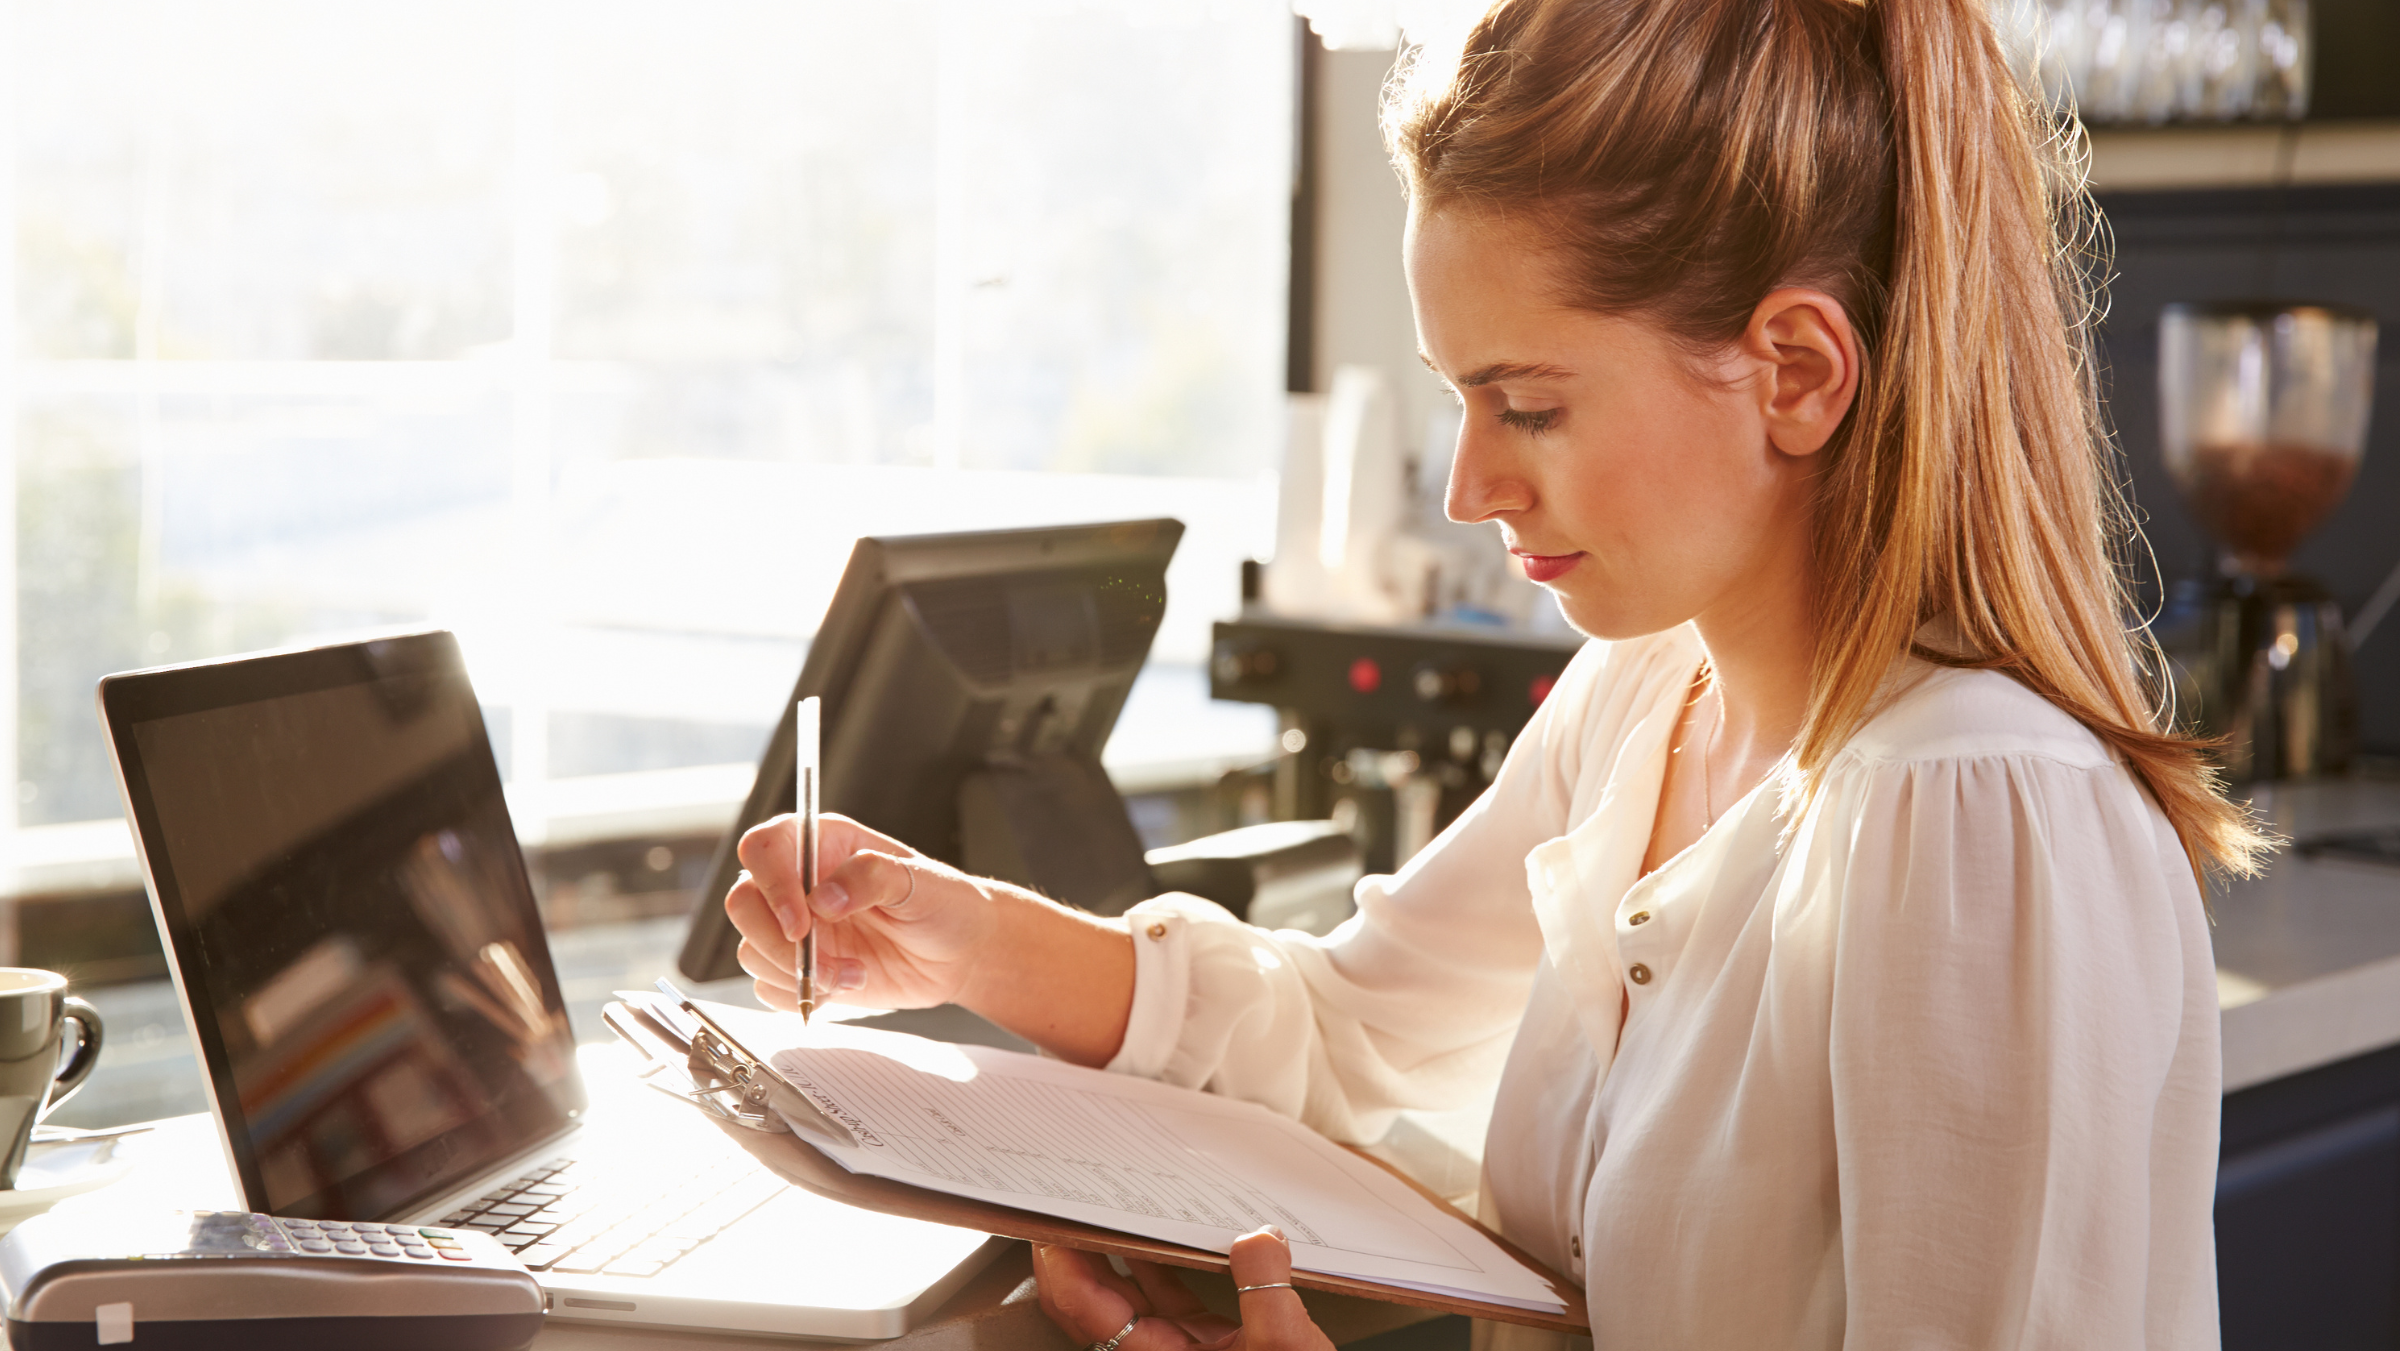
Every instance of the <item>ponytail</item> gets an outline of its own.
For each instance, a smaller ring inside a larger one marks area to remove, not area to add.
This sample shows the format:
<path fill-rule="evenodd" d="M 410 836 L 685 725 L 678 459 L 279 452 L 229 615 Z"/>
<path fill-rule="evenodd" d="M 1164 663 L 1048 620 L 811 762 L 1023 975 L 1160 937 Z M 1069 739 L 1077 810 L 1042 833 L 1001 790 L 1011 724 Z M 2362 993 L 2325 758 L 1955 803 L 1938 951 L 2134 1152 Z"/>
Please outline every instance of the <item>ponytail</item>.
<path fill-rule="evenodd" d="M 2065 150 L 2068 126 L 2018 85 L 1978 0 L 1501 0 L 1470 32 L 1455 61 L 1421 52 L 1393 85 L 1386 134 L 1416 204 L 1529 212 L 1560 248 L 1579 305 L 1655 321 L 1697 354 L 1732 343 L 1761 297 L 1782 284 L 1821 288 L 1844 304 L 1866 354 L 1858 403 L 1826 454 L 1817 503 L 1818 651 L 1788 800 L 1804 804 L 1841 747 L 1873 713 L 1895 663 L 1910 653 L 1939 664 L 2004 671 L 2076 718 L 2121 756 L 2158 802 L 2195 865 L 2253 872 L 2266 840 L 2223 792 L 2200 743 L 2176 731 L 2156 647 L 2131 614 L 2127 582 L 2139 543 L 2099 406 L 2092 351 L 2091 206 Z"/>

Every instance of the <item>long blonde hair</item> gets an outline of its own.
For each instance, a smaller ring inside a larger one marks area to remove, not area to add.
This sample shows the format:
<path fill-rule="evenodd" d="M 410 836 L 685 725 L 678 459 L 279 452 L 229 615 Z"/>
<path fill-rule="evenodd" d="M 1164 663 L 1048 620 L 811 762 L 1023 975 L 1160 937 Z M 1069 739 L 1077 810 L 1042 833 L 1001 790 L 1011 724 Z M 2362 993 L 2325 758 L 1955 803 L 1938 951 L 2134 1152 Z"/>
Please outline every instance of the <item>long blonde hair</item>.
<path fill-rule="evenodd" d="M 2228 800 L 2201 743 L 2176 731 L 2155 647 L 2131 615 L 2127 579 L 2139 545 L 2097 396 L 2092 347 L 2095 218 L 2057 120 L 2017 85 L 1978 0 L 1501 0 L 1471 30 L 1457 52 L 1420 51 L 1387 94 L 1386 136 L 1416 209 L 1503 210 L 1533 219 L 1554 243 L 1569 304 L 1652 320 L 1697 353 L 1737 339 L 1757 302 L 1779 285 L 1817 286 L 1843 302 L 1866 354 L 1859 398 L 1819 472 L 1816 526 L 1819 634 L 1808 714 L 1795 747 L 1797 795 L 1812 795 L 1828 763 L 1868 717 L 1901 657 L 2004 671 L 2080 721 L 2122 756 L 2162 808 L 2195 866 L 2253 872 L 2266 840 Z M 1933 620 L 1948 620 L 1938 649 L 1918 641 Z"/>

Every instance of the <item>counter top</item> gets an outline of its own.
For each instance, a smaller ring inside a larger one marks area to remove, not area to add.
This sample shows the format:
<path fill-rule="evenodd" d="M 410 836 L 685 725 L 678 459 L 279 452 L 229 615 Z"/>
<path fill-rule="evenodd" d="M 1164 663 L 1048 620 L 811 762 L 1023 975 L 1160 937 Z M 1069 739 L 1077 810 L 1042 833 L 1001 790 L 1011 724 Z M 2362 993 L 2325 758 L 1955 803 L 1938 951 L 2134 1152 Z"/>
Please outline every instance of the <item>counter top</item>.
<path fill-rule="evenodd" d="M 2275 855 L 2263 877 L 2231 883 L 2212 895 L 2227 1093 L 2400 1042 L 2400 867 L 2329 856 L 2311 857 L 2287 848 Z M 2329 833 L 2400 825 L 2400 782 L 2362 780 L 2265 787 L 2255 790 L 2253 800 L 2276 831 L 2299 842 Z"/>
<path fill-rule="evenodd" d="M 241 1204 L 211 1117 L 201 1114 L 166 1119 L 117 1146 L 132 1168 L 108 1186 L 61 1200 L 59 1210 L 160 1209 L 239 1209 Z M 1041 1313 L 1026 1244 L 1014 1243 L 938 1310 L 909 1332 L 884 1344 L 901 1351 L 1074 1351 L 1075 1345 Z M 537 1337 L 533 1351 L 645 1351 L 673 1347 L 704 1351 L 835 1346 L 840 1343 L 551 1320 Z M 1302 1297 L 1315 1320 L 1337 1346 L 1432 1318 L 1427 1310 L 1305 1290 Z M 595 1108 L 659 1112 L 672 1122 L 683 1112 L 639 1087 L 612 1045 L 582 1047 L 577 1055 Z M 1186 1272 L 1185 1281 L 1213 1310 L 1233 1316 L 1239 1310 L 1230 1278 L 1222 1273 Z M 27 1217 L 0 1207 L 0 1233 Z"/>

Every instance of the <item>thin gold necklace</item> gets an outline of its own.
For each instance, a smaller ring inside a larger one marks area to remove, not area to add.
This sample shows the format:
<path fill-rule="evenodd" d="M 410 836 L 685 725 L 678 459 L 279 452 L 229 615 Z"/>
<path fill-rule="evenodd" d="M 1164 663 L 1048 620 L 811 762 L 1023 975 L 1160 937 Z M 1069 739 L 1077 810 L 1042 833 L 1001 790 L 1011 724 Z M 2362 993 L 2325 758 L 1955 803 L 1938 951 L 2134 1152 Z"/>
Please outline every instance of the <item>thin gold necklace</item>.
<path fill-rule="evenodd" d="M 1713 751 L 1723 719 L 1723 700 L 1720 686 L 1716 684 L 1712 671 L 1709 682 L 1709 691 L 1716 696 L 1710 729 L 1704 741 L 1702 765 L 1704 808 L 1704 833 L 1713 827 L 1716 816 L 1713 805 Z"/>

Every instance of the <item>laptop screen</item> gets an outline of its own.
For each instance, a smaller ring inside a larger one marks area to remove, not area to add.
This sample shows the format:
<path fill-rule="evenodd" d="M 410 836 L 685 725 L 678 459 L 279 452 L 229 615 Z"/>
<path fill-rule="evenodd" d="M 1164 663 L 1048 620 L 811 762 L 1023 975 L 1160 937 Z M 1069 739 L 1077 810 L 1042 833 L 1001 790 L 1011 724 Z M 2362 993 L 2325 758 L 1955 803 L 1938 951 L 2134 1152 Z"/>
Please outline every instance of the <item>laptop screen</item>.
<path fill-rule="evenodd" d="M 248 1206 L 288 1216 L 370 1219 L 398 1214 L 564 1129 L 584 1106 L 564 1006 L 480 711 L 450 635 L 437 633 L 110 677 L 101 700 L 174 964 Z"/>

